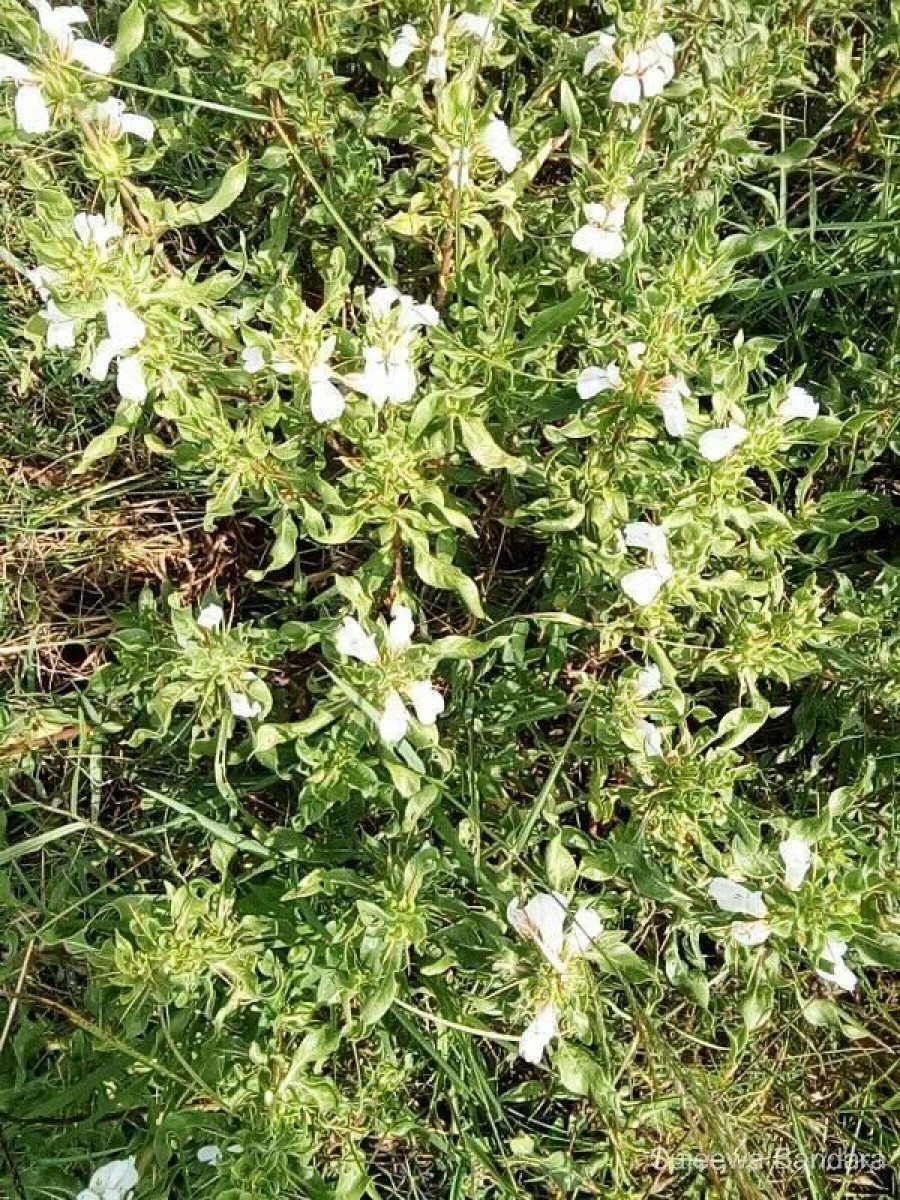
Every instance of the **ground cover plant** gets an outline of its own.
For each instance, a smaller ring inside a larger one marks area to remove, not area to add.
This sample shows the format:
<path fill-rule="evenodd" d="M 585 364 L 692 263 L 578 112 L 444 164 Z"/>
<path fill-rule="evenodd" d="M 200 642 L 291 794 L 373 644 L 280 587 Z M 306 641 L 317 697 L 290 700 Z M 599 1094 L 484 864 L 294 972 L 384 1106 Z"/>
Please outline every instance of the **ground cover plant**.
<path fill-rule="evenodd" d="M 898 968 L 896 763 L 900 754 L 900 563 L 897 552 L 900 6 L 839 0 L 427 3 L 423 0 L 104 0 L 82 7 L 0 0 L 0 454 L 3 458 L 0 697 L 0 1197 L 23 1200 L 615 1197 L 857 1197 L 894 1195 L 897 1161 Z"/>

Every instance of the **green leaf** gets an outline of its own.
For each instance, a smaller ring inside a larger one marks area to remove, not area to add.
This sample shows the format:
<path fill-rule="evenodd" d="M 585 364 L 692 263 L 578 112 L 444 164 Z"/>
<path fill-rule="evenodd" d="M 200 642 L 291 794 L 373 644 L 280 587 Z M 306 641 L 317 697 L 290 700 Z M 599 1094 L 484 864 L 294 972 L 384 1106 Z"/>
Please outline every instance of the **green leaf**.
<path fill-rule="evenodd" d="M 249 167 L 249 160 L 241 160 L 226 171 L 212 196 L 202 202 L 176 204 L 167 200 L 160 203 L 159 207 L 161 220 L 171 228 L 177 228 L 208 223 L 231 206 L 244 190 L 247 182 Z"/>
<path fill-rule="evenodd" d="M 589 295 L 586 290 L 580 289 L 564 300 L 536 316 L 521 343 L 523 348 L 532 348 L 548 340 L 551 336 L 572 323 L 587 303 Z"/>
<path fill-rule="evenodd" d="M 527 468 L 528 464 L 523 460 L 510 455 L 499 446 L 480 418 L 471 416 L 465 417 L 460 416 L 459 421 L 461 436 L 468 452 L 477 463 L 489 470 L 507 469 L 512 475 L 521 475 Z"/>
<path fill-rule="evenodd" d="M 123 65 L 140 46 L 143 42 L 145 31 L 145 16 L 143 6 L 140 0 L 133 0 L 120 18 L 114 48 L 117 67 Z"/>

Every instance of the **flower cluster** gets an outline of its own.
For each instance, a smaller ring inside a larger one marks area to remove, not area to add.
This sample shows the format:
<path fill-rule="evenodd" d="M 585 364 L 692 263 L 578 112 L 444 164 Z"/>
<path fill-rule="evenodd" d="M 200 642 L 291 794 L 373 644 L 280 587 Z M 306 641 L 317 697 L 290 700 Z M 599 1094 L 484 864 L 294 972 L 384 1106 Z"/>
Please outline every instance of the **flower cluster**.
<path fill-rule="evenodd" d="M 622 531 L 625 547 L 641 549 L 649 553 L 653 565 L 628 572 L 620 579 L 620 585 L 625 594 L 636 604 L 642 607 L 652 603 L 666 582 L 672 577 L 674 570 L 670 559 L 667 539 L 663 528 L 644 521 L 630 522 Z"/>
<path fill-rule="evenodd" d="M 565 926 L 569 901 L 564 895 L 554 892 L 535 894 L 523 908 L 515 898 L 508 905 L 507 918 L 510 925 L 519 935 L 532 941 L 556 973 L 560 986 L 564 987 L 566 977 L 573 963 L 590 952 L 596 939 L 603 931 L 603 924 L 597 912 L 589 907 L 581 907 L 574 916 L 567 932 Z M 518 1053 L 522 1058 L 534 1065 L 540 1063 L 548 1043 L 559 1034 L 559 1006 L 554 999 L 541 1006 L 520 1037 Z"/>
<path fill-rule="evenodd" d="M 439 314 L 431 304 L 415 302 L 413 298 L 390 286 L 375 288 L 368 299 L 367 343 L 363 351 L 364 370 L 349 376 L 347 382 L 352 389 L 366 396 L 380 409 L 387 403 L 400 404 L 409 402 L 415 394 L 417 383 L 413 354 L 420 328 L 435 326 L 439 321 Z"/>
<path fill-rule="evenodd" d="M 627 51 L 619 64 L 619 73 L 610 90 L 610 102 L 623 105 L 637 105 L 644 99 L 659 95 L 675 75 L 675 45 L 669 33 L 662 33 L 638 48 Z M 616 62 L 616 38 L 607 32 L 600 34 L 586 54 L 583 68 L 585 75 L 589 75 L 599 66 Z"/>
<path fill-rule="evenodd" d="M 436 28 L 429 42 L 425 70 L 425 81 L 445 84 L 447 79 L 448 61 L 448 40 L 451 30 L 451 9 L 446 5 L 441 11 Z M 402 69 L 414 53 L 424 47 L 425 42 L 414 24 L 406 23 L 401 28 L 387 54 L 388 65 L 395 70 Z M 492 37 L 494 26 L 493 21 L 486 16 L 466 11 L 456 17 L 452 24 L 453 31 L 459 35 L 477 38 L 485 43 Z"/>
<path fill-rule="evenodd" d="M 769 917 L 769 906 L 763 894 L 727 877 L 716 877 L 707 886 L 711 898 L 722 911 L 752 919 L 731 922 L 731 935 L 736 943 L 745 947 L 754 947 L 766 943 L 773 932 Z M 854 992 L 858 978 L 847 965 L 844 957 L 848 948 L 846 942 L 830 932 L 825 935 L 818 957 L 816 971 L 822 979 L 842 990 Z M 796 892 L 802 887 L 811 869 L 813 861 L 811 844 L 805 839 L 795 834 L 779 843 L 779 854 L 784 867 L 783 883 L 788 892 Z"/>
<path fill-rule="evenodd" d="M 76 62 L 94 74 L 103 76 L 111 74 L 115 59 L 113 50 L 91 40 L 75 36 L 74 27 L 88 22 L 88 16 L 81 6 L 61 6 L 54 9 L 47 0 L 27 0 L 36 11 L 40 28 L 49 45 L 52 56 L 45 69 L 48 74 L 54 72 L 60 63 Z M 0 55 L 0 82 L 11 82 L 16 85 L 15 110 L 17 127 L 27 134 L 41 135 L 47 133 L 51 125 L 50 111 L 42 87 L 41 73 L 9 55 Z"/>
<path fill-rule="evenodd" d="M 87 1188 L 78 1193 L 76 1200 L 130 1200 L 140 1180 L 135 1157 L 131 1156 L 125 1159 L 112 1161 L 94 1172 Z"/>
<path fill-rule="evenodd" d="M 381 649 L 375 638 L 352 616 L 345 617 L 338 630 L 335 641 L 338 652 L 346 657 L 353 658 L 369 666 L 380 668 L 381 711 L 378 723 L 379 734 L 386 744 L 396 744 L 407 735 L 411 719 L 401 692 L 405 694 L 412 705 L 417 720 L 424 726 L 433 726 L 445 708 L 444 697 L 428 678 L 410 678 L 405 657 L 411 646 L 414 627 L 412 612 L 406 605 L 397 603 L 391 608 L 391 621 L 383 631 Z"/>

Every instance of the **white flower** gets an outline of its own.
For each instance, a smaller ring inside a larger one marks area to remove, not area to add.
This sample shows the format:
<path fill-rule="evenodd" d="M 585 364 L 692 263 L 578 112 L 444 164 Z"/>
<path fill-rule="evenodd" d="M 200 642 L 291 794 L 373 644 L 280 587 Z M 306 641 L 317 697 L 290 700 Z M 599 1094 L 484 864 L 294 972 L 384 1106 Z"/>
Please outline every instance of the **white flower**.
<path fill-rule="evenodd" d="M 313 418 L 321 424 L 339 419 L 345 408 L 345 402 L 343 394 L 331 380 L 331 372 L 326 363 L 318 362 L 309 367 L 308 378 L 310 393 L 310 407 Z"/>
<path fill-rule="evenodd" d="M 636 698 L 645 699 L 651 696 L 661 688 L 662 682 L 660 668 L 655 664 L 649 664 L 638 673 L 636 684 Z"/>
<path fill-rule="evenodd" d="M 535 1016 L 520 1036 L 518 1047 L 518 1055 L 531 1065 L 538 1065 L 542 1060 L 546 1048 L 550 1041 L 559 1035 L 558 1013 L 556 1005 L 550 1002 L 539 1009 Z"/>
<path fill-rule="evenodd" d="M 735 913 L 759 919 L 766 918 L 768 910 L 761 892 L 752 892 L 743 885 L 726 877 L 716 877 L 708 884 L 708 892 L 711 898 L 723 911 Z"/>
<path fill-rule="evenodd" d="M 252 700 L 245 694 L 241 692 L 228 691 L 228 696 L 231 712 L 236 718 L 244 720 L 254 719 L 261 714 L 262 706 L 258 701 Z"/>
<path fill-rule="evenodd" d="M 656 401 L 662 412 L 665 428 L 671 437 L 684 438 L 688 431 L 688 420 L 683 399 L 689 397 L 691 392 L 682 376 L 666 376 L 660 383 L 656 397 Z"/>
<path fill-rule="evenodd" d="M 418 721 L 425 726 L 433 726 L 445 709 L 445 701 L 441 692 L 433 686 L 429 679 L 412 683 L 407 686 L 407 693 L 411 701 Z"/>
<path fill-rule="evenodd" d="M 805 388 L 795 385 L 790 388 L 784 401 L 779 405 L 778 412 L 779 420 L 784 423 L 797 419 L 812 420 L 819 414 L 819 404 L 816 400 Z"/>
<path fill-rule="evenodd" d="M 123 399 L 140 404 L 147 398 L 148 392 L 142 361 L 137 354 L 118 358 L 116 380 L 118 392 Z"/>
<path fill-rule="evenodd" d="M 627 200 L 620 200 L 610 205 L 599 203 L 589 203 L 584 206 L 584 211 L 587 222 L 576 231 L 571 240 L 572 247 L 588 256 L 592 260 L 612 261 L 620 257 L 624 253 L 625 245 L 622 234 L 627 208 Z"/>
<path fill-rule="evenodd" d="M 456 30 L 463 34 L 467 34 L 485 41 L 491 38 L 494 28 L 494 22 L 487 16 L 466 11 L 456 18 L 454 24 Z"/>
<path fill-rule="evenodd" d="M 147 142 L 151 141 L 155 133 L 155 123 L 148 117 L 128 111 L 125 104 L 121 99 L 111 97 L 96 106 L 95 113 L 96 119 L 110 136 L 117 137 L 124 133 L 134 135 Z"/>
<path fill-rule="evenodd" d="M 108 336 L 100 341 L 96 348 L 89 367 L 90 375 L 99 381 L 106 380 L 112 360 L 118 359 L 117 374 L 117 386 L 120 394 L 125 400 L 142 401 L 146 399 L 147 391 L 142 362 L 137 355 L 126 353 L 133 350 L 145 339 L 146 325 L 118 296 L 112 294 L 107 297 L 104 307 Z"/>
<path fill-rule="evenodd" d="M 641 366 L 647 350 L 647 343 L 643 341 L 635 341 L 627 344 L 626 349 L 626 354 L 630 365 L 636 369 Z"/>
<path fill-rule="evenodd" d="M 75 59 L 95 74 L 107 75 L 113 70 L 115 55 L 113 50 L 87 39 L 75 37 L 72 26 L 87 23 L 88 17 L 81 6 L 61 6 L 55 9 L 45 0 L 28 0 L 32 7 L 36 10 L 41 28 L 53 43 L 56 49 L 67 59 Z"/>
<path fill-rule="evenodd" d="M 766 942 L 771 934 L 771 928 L 767 920 L 762 919 L 748 922 L 733 922 L 731 926 L 731 934 L 736 943 L 745 947 L 752 947 L 760 945 Z"/>
<path fill-rule="evenodd" d="M 258 345 L 250 345 L 244 347 L 241 353 L 241 357 L 242 365 L 245 371 L 250 374 L 255 374 L 264 369 L 265 365 L 265 353 L 262 347 Z"/>
<path fill-rule="evenodd" d="M 50 114 L 38 80 L 31 70 L 25 64 L 10 56 L 0 53 L 0 82 L 12 82 L 18 86 L 14 103 L 17 127 L 24 132 L 36 135 L 41 135 L 49 131 L 50 125 Z"/>
<path fill-rule="evenodd" d="M 446 43 L 450 14 L 450 6 L 446 5 L 442 11 L 436 33 L 432 38 L 429 47 L 429 57 L 426 65 L 425 76 L 426 81 L 445 83 L 447 76 L 447 60 Z"/>
<path fill-rule="evenodd" d="M 846 942 L 829 935 L 819 957 L 823 961 L 831 964 L 831 969 L 827 970 L 817 967 L 817 974 L 825 981 L 845 991 L 853 992 L 858 981 L 857 977 L 844 961 L 847 946 Z"/>
<path fill-rule="evenodd" d="M 627 573 L 619 581 L 623 592 L 636 604 L 641 607 L 649 605 L 657 596 L 664 585 L 671 576 L 672 569 L 670 565 L 667 571 L 662 571 L 652 568 L 640 568 Z"/>
<path fill-rule="evenodd" d="M 662 34 L 638 50 L 629 51 L 623 59 L 621 72 L 613 84 L 610 94 L 611 103 L 631 105 L 640 103 L 641 99 L 658 95 L 675 75 L 674 59 L 675 47 L 669 34 Z"/>
<path fill-rule="evenodd" d="M 400 741 L 405 737 L 409 727 L 410 719 L 409 714 L 400 695 L 396 690 L 392 689 L 387 695 L 378 725 L 379 733 L 383 741 L 389 744 L 394 744 Z"/>
<path fill-rule="evenodd" d="M 585 56 L 583 67 L 583 74 L 588 76 L 598 65 L 608 63 L 613 60 L 616 40 L 612 33 L 605 32 L 598 34 L 596 42 L 588 50 Z"/>
<path fill-rule="evenodd" d="M 219 604 L 213 603 L 207 603 L 201 610 L 197 618 L 197 624 L 202 628 L 208 630 L 216 629 L 220 627 L 224 619 L 224 610 Z"/>
<path fill-rule="evenodd" d="M 643 750 L 646 757 L 663 757 L 662 740 L 662 733 L 651 721 L 643 719 L 638 721 L 636 727 L 643 739 Z"/>
<path fill-rule="evenodd" d="M 522 158 L 522 153 L 512 140 L 508 125 L 502 120 L 493 116 L 489 121 L 481 137 L 482 144 L 488 155 L 496 161 L 503 171 L 509 174 L 516 170 Z"/>
<path fill-rule="evenodd" d="M 59 279 L 58 271 L 46 266 L 40 265 L 24 272 L 26 278 L 36 290 L 41 300 L 47 302 L 52 298 L 48 285 L 55 284 Z"/>
<path fill-rule="evenodd" d="M 74 319 L 67 316 L 57 305 L 51 297 L 40 314 L 47 323 L 46 342 L 48 349 L 72 349 L 75 345 L 75 334 L 76 324 Z"/>
<path fill-rule="evenodd" d="M 409 358 L 409 349 L 405 344 L 399 343 L 387 352 L 376 346 L 366 346 L 363 352 L 364 371 L 350 376 L 348 381 L 353 388 L 367 396 L 380 408 L 386 403 L 405 403 L 412 399 L 416 388 L 416 375 Z"/>
<path fill-rule="evenodd" d="M 387 60 L 389 66 L 394 69 L 401 69 L 415 50 L 422 44 L 421 39 L 414 25 L 407 23 L 402 26 L 400 32 L 388 51 Z"/>
<path fill-rule="evenodd" d="M 140 1178 L 135 1166 L 135 1155 L 125 1159 L 112 1161 L 93 1173 L 87 1188 L 78 1194 L 77 1200 L 129 1200 Z"/>
<path fill-rule="evenodd" d="M 590 366 L 585 368 L 579 373 L 576 383 L 577 393 L 581 399 L 589 399 L 600 393 L 621 387 L 622 381 L 621 372 L 616 362 L 610 362 L 605 367 L 597 366 Z"/>
<path fill-rule="evenodd" d="M 433 327 L 439 323 L 440 315 L 434 306 L 426 302 L 416 302 L 412 296 L 401 292 L 393 286 L 381 286 L 374 289 L 368 297 L 367 306 L 370 314 L 378 319 L 385 319 L 395 312 L 400 331 L 408 331 L 422 326 Z"/>
<path fill-rule="evenodd" d="M 785 868 L 785 886 L 791 891 L 796 891 L 801 887 L 810 869 L 812 861 L 812 853 L 810 843 L 800 836 L 791 836 L 781 842 L 779 846 L 779 853 Z"/>
<path fill-rule="evenodd" d="M 568 962 L 583 956 L 588 952 L 603 929 L 599 915 L 590 906 L 580 909 L 573 920 L 568 934 L 563 933 L 569 901 L 560 892 L 535 894 L 522 909 L 516 899 L 511 900 L 507 908 L 507 919 L 518 934 L 533 941 L 549 963 L 561 976 L 566 973 Z"/>
<path fill-rule="evenodd" d="M 391 609 L 391 619 L 387 632 L 387 643 L 392 652 L 396 653 L 404 651 L 411 645 L 414 628 L 414 622 L 412 613 L 408 606 L 396 602 Z"/>
<path fill-rule="evenodd" d="M 748 430 L 743 426 L 733 421 L 727 427 L 708 430 L 700 436 L 698 445 L 701 456 L 711 462 L 718 462 L 732 453 L 748 436 Z"/>
<path fill-rule="evenodd" d="M 451 150 L 448 161 L 448 177 L 451 184 L 457 190 L 467 187 L 470 181 L 470 172 L 471 150 L 466 147 L 456 147 Z"/>
<path fill-rule="evenodd" d="M 220 1147 L 213 1144 L 198 1148 L 196 1157 L 198 1162 L 215 1166 L 219 1165 L 223 1157 L 223 1153 Z"/>
<path fill-rule="evenodd" d="M 670 566 L 670 559 L 667 539 L 665 532 L 661 527 L 645 521 L 629 522 L 623 529 L 623 536 L 626 547 L 644 549 L 650 553 L 657 570 L 665 570 L 666 566 Z"/>
<path fill-rule="evenodd" d="M 122 235 L 122 228 L 116 222 L 107 220 L 102 214 L 92 214 L 85 212 L 79 212 L 73 220 L 73 230 L 85 249 L 94 246 L 104 250 L 109 243 Z"/>
<path fill-rule="evenodd" d="M 357 619 L 351 616 L 345 616 L 337 632 L 335 642 L 338 652 L 347 657 L 351 657 L 370 665 L 379 661 L 379 651 L 374 638 L 365 631 Z"/>

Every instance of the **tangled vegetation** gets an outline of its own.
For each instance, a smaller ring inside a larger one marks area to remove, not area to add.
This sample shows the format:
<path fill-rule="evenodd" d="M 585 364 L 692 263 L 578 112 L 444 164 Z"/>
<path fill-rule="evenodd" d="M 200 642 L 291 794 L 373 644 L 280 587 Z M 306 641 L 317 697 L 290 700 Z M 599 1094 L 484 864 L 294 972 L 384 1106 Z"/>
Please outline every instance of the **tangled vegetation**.
<path fill-rule="evenodd" d="M 0 0 L 0 455 L 3 461 L 0 698 L 0 1194 L 10 1200 L 487 1200 L 522 1197 L 868 1197 L 891 1195 L 897 1172 L 898 926 L 896 764 L 900 755 L 900 567 L 897 518 L 900 6 L 871 0 L 472 0 L 471 10 L 418 0 L 103 0 L 85 9 L 37 0 Z"/>

